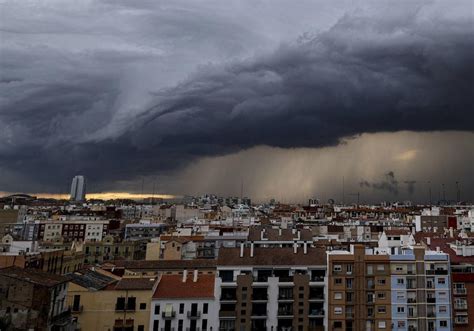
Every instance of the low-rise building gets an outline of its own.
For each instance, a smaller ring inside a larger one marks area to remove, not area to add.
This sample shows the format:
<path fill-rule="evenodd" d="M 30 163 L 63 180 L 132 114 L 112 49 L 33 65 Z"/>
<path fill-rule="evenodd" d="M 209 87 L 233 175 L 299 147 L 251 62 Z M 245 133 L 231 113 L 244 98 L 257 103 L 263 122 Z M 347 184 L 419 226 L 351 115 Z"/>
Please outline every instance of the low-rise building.
<path fill-rule="evenodd" d="M 57 330 L 64 331 L 75 330 L 75 325 L 66 302 L 66 295 L 68 288 L 68 278 L 62 276 L 31 269 L 25 269 L 16 267 L 0 268 L 0 323 L 5 330 Z"/>
<path fill-rule="evenodd" d="M 151 330 L 155 331 L 162 330 L 178 330 L 201 331 L 218 330 L 218 309 L 214 291 L 215 275 L 199 274 L 198 269 L 191 272 L 184 270 L 181 275 L 162 275 L 160 278 L 152 299 L 150 321 Z"/>

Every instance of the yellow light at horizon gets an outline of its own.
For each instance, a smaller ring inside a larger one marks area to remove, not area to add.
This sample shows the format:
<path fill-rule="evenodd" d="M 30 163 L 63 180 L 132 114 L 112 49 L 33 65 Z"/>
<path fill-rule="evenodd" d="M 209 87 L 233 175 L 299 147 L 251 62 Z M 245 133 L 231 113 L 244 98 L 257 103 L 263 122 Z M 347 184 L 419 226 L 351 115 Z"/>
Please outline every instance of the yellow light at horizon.
<path fill-rule="evenodd" d="M 125 192 L 101 192 L 99 193 L 90 193 L 86 195 L 86 199 L 99 199 L 103 200 L 122 199 L 142 199 L 149 198 L 153 197 L 157 199 L 172 199 L 178 196 L 167 194 L 140 194 Z M 40 193 L 39 193 L 29 193 L 27 194 L 41 198 L 66 199 L 70 198 L 69 194 Z M 14 194 L 9 192 L 0 192 L 0 196 L 6 196 Z"/>

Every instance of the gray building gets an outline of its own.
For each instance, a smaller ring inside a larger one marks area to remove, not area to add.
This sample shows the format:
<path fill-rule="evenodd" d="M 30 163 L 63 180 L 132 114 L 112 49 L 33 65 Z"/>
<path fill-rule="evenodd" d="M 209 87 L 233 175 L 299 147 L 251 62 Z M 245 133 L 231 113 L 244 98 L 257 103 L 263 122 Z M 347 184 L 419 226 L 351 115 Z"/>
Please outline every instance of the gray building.
<path fill-rule="evenodd" d="M 71 186 L 70 200 L 73 201 L 83 201 L 85 200 L 86 190 L 86 180 L 84 176 L 78 175 L 73 178 Z"/>

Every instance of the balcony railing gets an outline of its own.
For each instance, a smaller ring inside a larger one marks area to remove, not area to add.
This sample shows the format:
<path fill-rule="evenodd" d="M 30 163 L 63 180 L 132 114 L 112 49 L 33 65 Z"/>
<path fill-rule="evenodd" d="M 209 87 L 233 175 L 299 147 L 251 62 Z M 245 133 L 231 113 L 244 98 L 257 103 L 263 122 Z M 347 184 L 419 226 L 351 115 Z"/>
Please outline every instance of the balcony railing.
<path fill-rule="evenodd" d="M 456 288 L 455 286 L 454 290 L 454 294 L 457 295 L 466 295 L 467 293 L 467 289 L 465 288 Z"/>
<path fill-rule="evenodd" d="M 446 275 L 448 274 L 448 270 L 445 270 L 440 269 L 436 270 L 426 270 L 426 274 L 429 275 Z"/>
<path fill-rule="evenodd" d="M 456 316 L 455 319 L 454 323 L 457 324 L 467 324 L 469 323 L 468 318 L 467 316 Z"/>
<path fill-rule="evenodd" d="M 187 313 L 187 317 L 192 319 L 195 318 L 200 318 L 201 314 L 201 312 L 199 311 L 188 311 Z"/>
<path fill-rule="evenodd" d="M 175 318 L 176 314 L 175 310 L 170 312 L 162 312 L 162 318 L 166 319 L 170 319 Z"/>
<path fill-rule="evenodd" d="M 281 308 L 279 309 L 278 310 L 278 316 L 292 316 L 293 314 L 293 309 L 287 309 Z"/>
<path fill-rule="evenodd" d="M 309 311 L 309 315 L 312 316 L 324 316 L 324 309 L 312 309 Z"/>
<path fill-rule="evenodd" d="M 69 306 L 69 310 L 70 309 L 72 313 L 81 313 L 83 310 L 83 305 L 76 306 L 72 305 L 74 306 Z"/>
<path fill-rule="evenodd" d="M 455 303 L 454 306 L 455 309 L 460 310 L 466 310 L 467 308 L 467 303 Z"/>

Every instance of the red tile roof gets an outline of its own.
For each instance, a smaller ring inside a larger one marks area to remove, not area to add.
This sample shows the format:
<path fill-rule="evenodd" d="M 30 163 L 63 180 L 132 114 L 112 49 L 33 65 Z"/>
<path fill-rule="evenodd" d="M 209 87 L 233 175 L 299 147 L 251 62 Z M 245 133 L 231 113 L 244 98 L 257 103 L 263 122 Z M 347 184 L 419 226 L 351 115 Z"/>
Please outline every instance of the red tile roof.
<path fill-rule="evenodd" d="M 182 282 L 183 276 L 181 275 L 163 275 L 160 280 L 153 297 L 155 299 L 162 299 L 167 298 L 167 299 L 190 298 L 214 298 L 214 287 L 215 275 L 199 275 L 197 281 L 193 283 L 193 272 L 189 270 L 186 282 Z"/>

